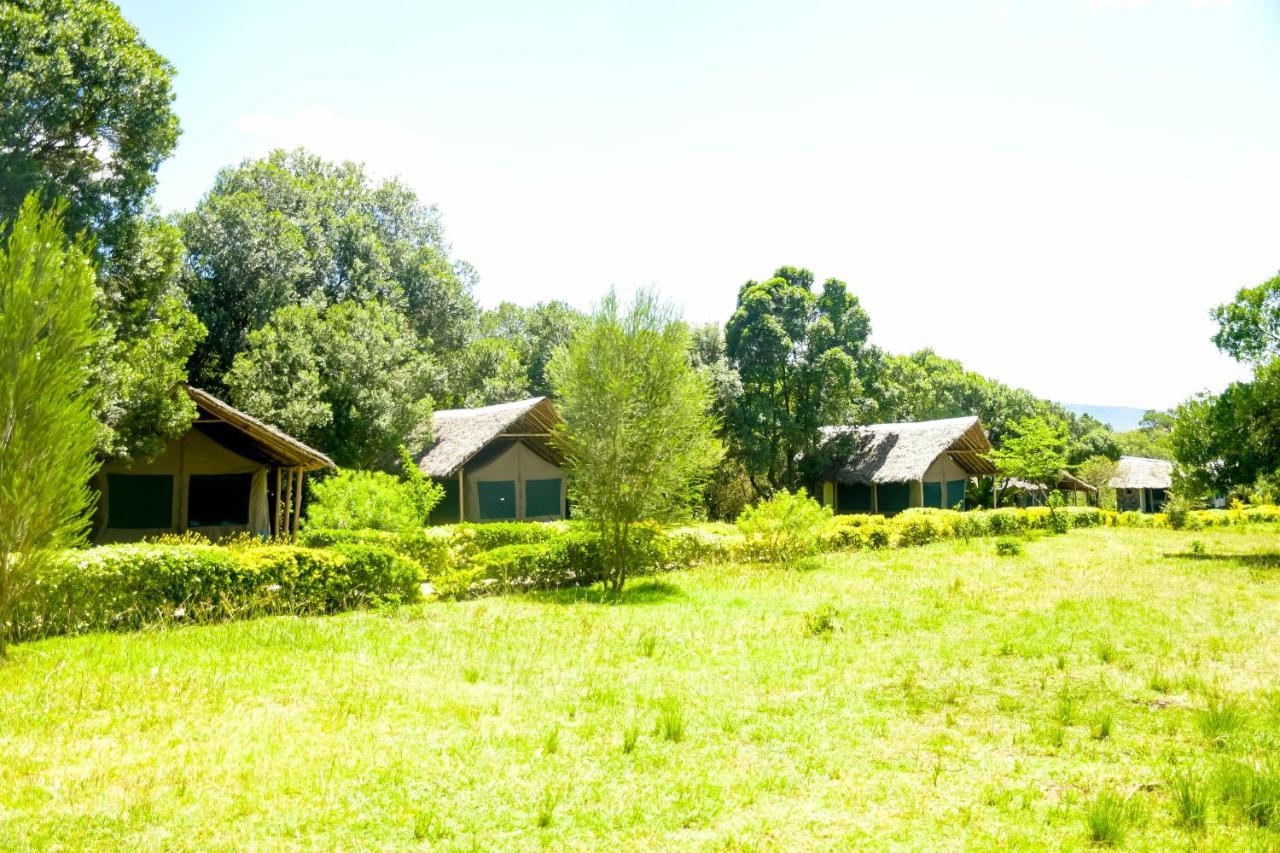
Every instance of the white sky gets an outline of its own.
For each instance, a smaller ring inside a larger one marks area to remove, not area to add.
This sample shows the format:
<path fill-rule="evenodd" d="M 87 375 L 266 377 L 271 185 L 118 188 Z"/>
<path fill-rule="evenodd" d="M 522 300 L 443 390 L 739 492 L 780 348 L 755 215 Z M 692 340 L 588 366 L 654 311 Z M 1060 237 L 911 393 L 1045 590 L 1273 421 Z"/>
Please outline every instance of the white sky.
<path fill-rule="evenodd" d="M 727 319 L 740 284 L 789 263 L 846 280 L 871 312 L 875 341 L 893 352 L 928 347 L 1005 382 L 1066 402 L 1163 407 L 1244 374 L 1212 348 L 1208 309 L 1280 270 L 1280 8 L 1270 2 L 942 2 L 806 4 L 733 3 L 559 4 L 476 3 L 461 9 L 374 1 L 360 5 L 286 4 L 263 9 L 241 0 L 196 12 L 126 0 L 123 11 L 179 70 L 177 108 L 186 130 L 177 155 L 161 169 L 159 202 L 168 209 L 191 207 L 208 188 L 217 168 L 280 146 L 304 145 L 327 157 L 362 160 L 377 175 L 399 175 L 442 211 L 456 254 L 478 267 L 482 304 L 562 299 L 586 308 L 610 286 L 656 285 L 696 321 Z"/>

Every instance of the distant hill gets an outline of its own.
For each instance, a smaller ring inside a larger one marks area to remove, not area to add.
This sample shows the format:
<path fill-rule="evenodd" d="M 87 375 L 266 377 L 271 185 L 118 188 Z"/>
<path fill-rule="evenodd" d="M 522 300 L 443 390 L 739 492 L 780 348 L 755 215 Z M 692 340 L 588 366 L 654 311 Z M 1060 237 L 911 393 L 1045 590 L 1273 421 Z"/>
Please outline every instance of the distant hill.
<path fill-rule="evenodd" d="M 1137 429 L 1143 416 L 1147 410 L 1142 408 L 1118 406 L 1108 406 L 1064 403 L 1062 407 L 1075 414 L 1080 415 L 1087 414 L 1104 423 L 1110 424 L 1113 430 L 1120 432 Z"/>

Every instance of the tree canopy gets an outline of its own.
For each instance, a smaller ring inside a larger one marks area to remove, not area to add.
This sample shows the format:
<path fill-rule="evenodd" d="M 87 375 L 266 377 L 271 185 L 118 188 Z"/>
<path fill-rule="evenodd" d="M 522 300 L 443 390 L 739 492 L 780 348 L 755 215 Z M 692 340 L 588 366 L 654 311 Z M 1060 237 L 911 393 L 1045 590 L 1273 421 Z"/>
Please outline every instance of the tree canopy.
<path fill-rule="evenodd" d="M 192 359 L 192 377 L 212 388 L 222 388 L 223 377 L 251 335 L 281 308 L 306 304 L 324 306 L 350 301 L 383 303 L 402 314 L 427 351 L 439 357 L 460 349 L 472 334 L 476 320 L 470 267 L 451 261 L 438 209 L 419 202 L 413 191 L 395 180 L 373 184 L 359 164 L 327 162 L 303 150 L 274 151 L 264 159 L 247 161 L 219 173 L 210 192 L 181 222 L 188 258 L 187 291 L 193 308 L 210 332 Z"/>
<path fill-rule="evenodd" d="M 282 307 L 267 325 L 250 334 L 246 348 L 238 354 L 226 379 L 232 403 L 329 454 L 340 466 L 375 468 L 391 466 L 399 444 L 406 443 L 411 451 L 418 451 L 429 438 L 432 387 L 438 387 L 442 378 L 431 356 L 421 350 L 401 314 L 381 303 L 346 302 L 323 309 L 310 306 Z"/>
<path fill-rule="evenodd" d="M 874 409 L 875 383 L 882 356 L 868 341 L 871 321 L 857 299 L 840 280 L 828 279 L 817 293 L 811 271 L 783 266 L 768 281 L 748 281 L 739 291 L 737 306 L 725 329 L 726 353 L 742 387 L 726 414 L 726 427 L 731 443 L 759 495 L 802 485 L 798 459 L 816 446 L 822 425 L 863 422 Z"/>
<path fill-rule="evenodd" d="M 157 165 L 172 153 L 179 135 L 178 119 L 171 109 L 173 67 L 143 41 L 113 3 L 69 0 L 24 0 L 0 4 L 0 218 L 11 218 L 26 195 L 34 191 L 46 199 L 66 199 L 65 226 L 69 234 L 87 230 L 107 256 L 115 252 L 133 228 L 153 190 Z"/>
<path fill-rule="evenodd" d="M 1280 274 L 1260 284 L 1239 290 L 1233 301 L 1216 307 L 1212 312 L 1212 317 L 1220 326 L 1212 340 L 1218 348 L 1239 361 L 1256 364 L 1268 361 L 1280 355 Z"/>

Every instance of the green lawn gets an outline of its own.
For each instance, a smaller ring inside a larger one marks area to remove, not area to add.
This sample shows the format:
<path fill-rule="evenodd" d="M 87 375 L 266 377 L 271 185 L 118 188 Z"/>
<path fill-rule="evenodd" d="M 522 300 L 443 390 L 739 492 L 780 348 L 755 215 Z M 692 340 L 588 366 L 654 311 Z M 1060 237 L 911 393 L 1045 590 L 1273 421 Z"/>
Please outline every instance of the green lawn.
<path fill-rule="evenodd" d="M 993 540 L 823 558 L 807 569 L 713 566 L 639 583 L 620 605 L 585 591 L 415 606 L 395 611 L 60 639 L 19 646 L 0 668 L 0 848 L 242 848 L 251 846 L 752 848 L 1082 846 L 1114 829 L 1128 847 L 1280 847 L 1280 762 L 1280 656 L 1280 544 L 1275 526 L 1192 532 L 1099 529 L 1031 541 L 1021 557 L 997 557 Z M 1193 823 L 1205 797 L 1205 827 L 1180 825 L 1177 790 Z"/>

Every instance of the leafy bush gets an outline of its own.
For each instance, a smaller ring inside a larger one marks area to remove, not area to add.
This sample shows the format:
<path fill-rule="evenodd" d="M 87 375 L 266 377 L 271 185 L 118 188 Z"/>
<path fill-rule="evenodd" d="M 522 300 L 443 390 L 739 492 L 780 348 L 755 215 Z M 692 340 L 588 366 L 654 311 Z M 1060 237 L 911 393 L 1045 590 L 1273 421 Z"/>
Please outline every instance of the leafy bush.
<path fill-rule="evenodd" d="M 427 518 L 422 511 L 424 497 L 420 485 L 406 482 L 386 473 L 373 471 L 342 470 L 338 474 L 313 482 L 307 512 L 307 524 L 321 528 L 359 530 L 399 530 L 421 527 Z"/>
<path fill-rule="evenodd" d="M 1195 504 L 1183 495 L 1170 495 L 1166 501 L 1163 511 L 1169 527 L 1175 530 L 1185 529 L 1193 524 L 1192 512 L 1195 508 Z"/>
<path fill-rule="evenodd" d="M 1020 540 L 1012 537 L 1004 537 L 996 540 L 996 551 L 999 556 L 1017 556 L 1022 554 L 1022 544 Z"/>
<path fill-rule="evenodd" d="M 769 499 L 748 507 L 742 512 L 737 521 L 737 527 L 748 541 L 748 547 L 762 562 L 785 562 L 817 553 L 819 545 L 818 531 L 833 518 L 830 508 L 822 506 L 810 497 L 804 489 L 793 492 L 782 490 Z"/>
<path fill-rule="evenodd" d="M 135 544 L 106 546 L 67 553 L 21 602 L 15 621 L 16 635 L 25 638 L 98 630 L 131 630 L 157 623 L 214 621 L 275 613 L 330 613 L 358 606 L 414 601 L 420 597 L 416 566 L 390 549 L 369 545 L 347 545 L 328 550 L 288 546 L 223 547 L 212 545 L 171 545 Z"/>

